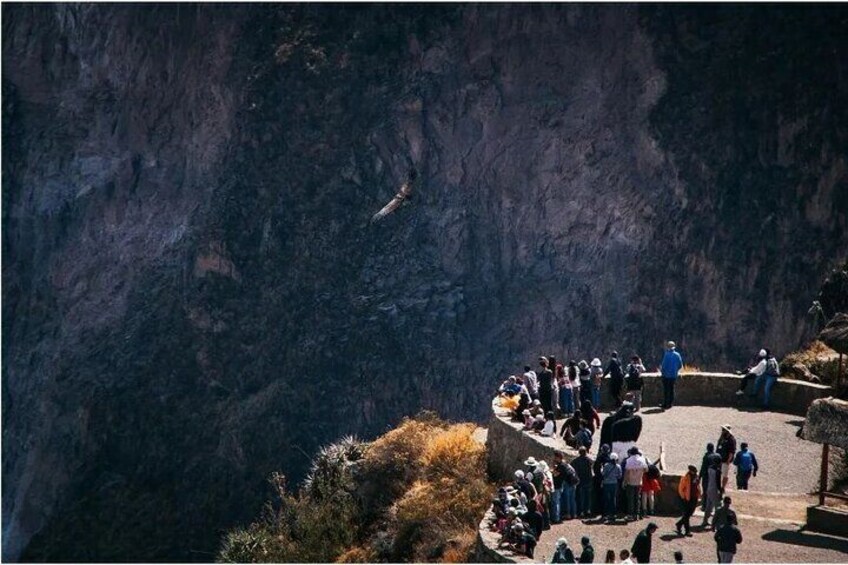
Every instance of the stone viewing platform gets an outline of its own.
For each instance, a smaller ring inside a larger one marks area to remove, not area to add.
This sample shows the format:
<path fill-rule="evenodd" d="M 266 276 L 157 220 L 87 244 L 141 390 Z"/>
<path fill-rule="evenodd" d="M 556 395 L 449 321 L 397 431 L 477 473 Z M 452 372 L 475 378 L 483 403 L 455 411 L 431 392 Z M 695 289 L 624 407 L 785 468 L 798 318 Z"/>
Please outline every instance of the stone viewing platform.
<path fill-rule="evenodd" d="M 782 380 L 773 388 L 771 412 L 755 406 L 747 398 L 735 396 L 741 376 L 716 373 L 692 373 L 682 375 L 677 385 L 675 406 L 665 412 L 657 408 L 662 395 L 662 386 L 658 374 L 645 374 L 642 415 L 643 427 L 638 444 L 648 458 L 657 459 L 663 442 L 665 467 L 661 481 L 663 488 L 657 499 L 658 516 L 651 517 L 661 527 L 655 536 L 653 562 L 673 562 L 673 552 L 681 549 L 687 562 L 715 562 L 715 544 L 711 534 L 693 527 L 693 538 L 678 537 L 673 526 L 678 517 L 677 485 L 688 464 L 699 466 L 707 442 L 717 442 L 722 424 L 730 424 L 739 442 L 746 441 L 760 462 L 760 471 L 747 492 L 735 491 L 735 470 L 731 471 L 727 494 L 733 497 L 745 541 L 740 547 L 736 562 L 848 562 L 848 540 L 801 531 L 807 505 L 814 499 L 808 494 L 818 488 L 820 446 L 796 437 L 811 401 L 833 394 L 830 387 L 798 381 Z M 500 408 L 495 398 L 492 405 L 493 414 L 488 429 L 487 441 L 489 474 L 503 483 L 510 482 L 514 469 L 524 469 L 523 461 L 530 456 L 551 462 L 555 451 L 561 450 L 569 460 L 578 455 L 560 437 L 548 438 L 523 431 L 519 422 L 512 422 L 504 409 Z M 636 534 L 647 524 L 647 520 L 606 526 L 593 519 L 567 521 L 545 532 L 537 546 L 535 562 L 550 561 L 556 539 L 564 535 L 575 549 L 584 534 L 592 538 L 597 562 L 602 562 L 606 549 L 629 549 Z M 481 522 L 478 534 L 478 560 L 494 562 L 531 562 L 511 552 L 494 550 L 500 535 L 488 529 L 488 516 Z M 600 413 L 603 421 L 611 408 L 605 379 Z M 597 433 L 590 454 L 596 456 L 599 446 Z M 691 521 L 699 525 L 702 515 L 699 511 Z"/>

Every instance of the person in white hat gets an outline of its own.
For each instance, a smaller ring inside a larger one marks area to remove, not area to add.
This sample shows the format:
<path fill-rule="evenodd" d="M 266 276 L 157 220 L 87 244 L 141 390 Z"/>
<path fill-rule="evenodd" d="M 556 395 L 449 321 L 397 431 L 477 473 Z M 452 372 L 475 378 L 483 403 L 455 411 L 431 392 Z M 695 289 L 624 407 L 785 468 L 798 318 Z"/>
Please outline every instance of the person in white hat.
<path fill-rule="evenodd" d="M 664 394 L 663 403 L 661 407 L 664 410 L 669 409 L 673 406 L 674 400 L 674 389 L 680 370 L 683 366 L 683 361 L 681 355 L 676 350 L 676 345 L 674 341 L 668 341 L 666 350 L 661 363 L 661 374 Z"/>
<path fill-rule="evenodd" d="M 746 369 L 745 374 L 740 383 L 740 386 L 736 393 L 737 397 L 743 395 L 748 382 L 757 378 L 765 372 L 767 363 L 767 353 L 766 349 L 761 349 L 758 353 L 754 366 Z"/>
<path fill-rule="evenodd" d="M 589 366 L 592 389 L 591 392 L 591 401 L 595 409 L 600 409 L 600 400 L 601 402 L 600 393 L 604 370 L 603 372 L 602 363 L 599 358 L 594 358 L 590 363 L 590 368 Z"/>
<path fill-rule="evenodd" d="M 573 552 L 569 546 L 566 538 L 560 537 L 557 541 L 555 551 L 551 563 L 576 563 L 576 561 Z"/>

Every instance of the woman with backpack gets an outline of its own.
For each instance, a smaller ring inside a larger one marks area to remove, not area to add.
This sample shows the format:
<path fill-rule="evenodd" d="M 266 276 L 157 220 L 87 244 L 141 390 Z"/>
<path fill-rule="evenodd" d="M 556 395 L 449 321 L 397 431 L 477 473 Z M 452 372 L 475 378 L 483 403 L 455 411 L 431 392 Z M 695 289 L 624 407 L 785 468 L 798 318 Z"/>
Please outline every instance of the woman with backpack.
<path fill-rule="evenodd" d="M 627 367 L 626 372 L 626 383 L 628 394 L 634 406 L 634 412 L 638 412 L 641 406 L 643 383 L 642 373 L 646 370 L 638 355 L 633 355 L 630 362 Z"/>
<path fill-rule="evenodd" d="M 771 390 L 778 378 L 780 373 L 779 364 L 776 359 L 768 349 L 766 349 L 766 364 L 764 372 L 756 378 L 754 385 L 753 396 L 755 399 L 761 386 L 764 382 L 764 389 L 763 408 L 769 409 Z"/>

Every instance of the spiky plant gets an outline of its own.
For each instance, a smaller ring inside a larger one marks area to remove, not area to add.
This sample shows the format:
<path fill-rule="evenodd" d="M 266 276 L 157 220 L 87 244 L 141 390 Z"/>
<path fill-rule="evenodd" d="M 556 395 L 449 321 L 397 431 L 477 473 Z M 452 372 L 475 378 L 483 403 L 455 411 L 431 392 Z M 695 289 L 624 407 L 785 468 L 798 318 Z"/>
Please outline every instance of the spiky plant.
<path fill-rule="evenodd" d="M 336 442 L 322 447 L 313 459 L 310 470 L 303 483 L 303 491 L 317 501 L 341 492 L 350 492 L 352 488 L 349 467 L 351 463 L 362 459 L 366 445 L 354 436 L 347 436 Z"/>

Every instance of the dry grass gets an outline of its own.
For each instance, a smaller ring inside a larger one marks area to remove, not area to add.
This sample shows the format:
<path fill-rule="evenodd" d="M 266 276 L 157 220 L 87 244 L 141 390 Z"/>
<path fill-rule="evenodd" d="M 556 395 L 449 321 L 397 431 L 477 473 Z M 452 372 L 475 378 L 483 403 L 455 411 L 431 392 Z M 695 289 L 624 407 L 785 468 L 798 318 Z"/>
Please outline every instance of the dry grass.
<path fill-rule="evenodd" d="M 835 382 L 838 372 L 838 354 L 821 341 L 815 340 L 803 349 L 787 354 L 781 362 L 781 374 L 789 378 L 803 378 L 790 368 L 796 364 L 803 364 L 815 375 L 819 377 L 824 384 L 831 384 Z"/>
<path fill-rule="evenodd" d="M 679 373 L 683 374 L 687 374 L 698 373 L 702 372 L 700 368 L 698 366 L 690 365 L 684 365 Z"/>

